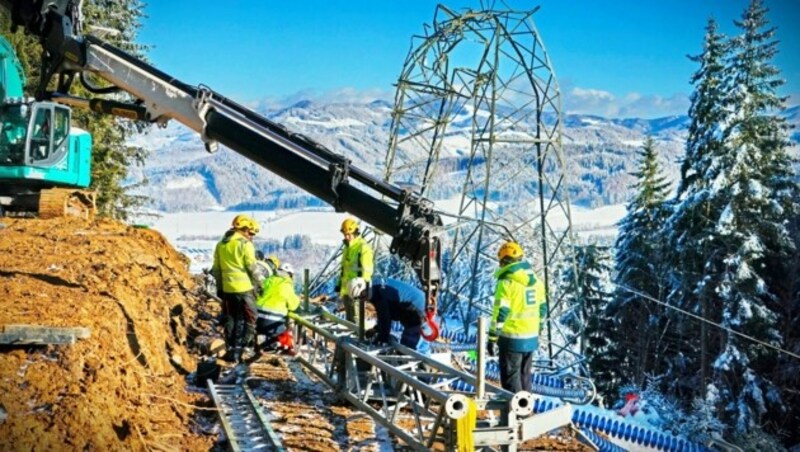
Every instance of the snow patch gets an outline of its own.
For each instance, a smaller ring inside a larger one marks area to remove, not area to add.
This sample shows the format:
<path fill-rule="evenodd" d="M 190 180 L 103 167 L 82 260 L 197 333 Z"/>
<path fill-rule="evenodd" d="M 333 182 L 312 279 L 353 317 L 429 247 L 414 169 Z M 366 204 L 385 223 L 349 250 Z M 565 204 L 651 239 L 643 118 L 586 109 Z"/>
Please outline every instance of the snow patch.
<path fill-rule="evenodd" d="M 184 189 L 197 188 L 201 188 L 205 186 L 205 183 L 203 179 L 197 176 L 191 176 L 186 178 L 176 179 L 171 179 L 167 181 L 164 188 L 167 190 Z"/>

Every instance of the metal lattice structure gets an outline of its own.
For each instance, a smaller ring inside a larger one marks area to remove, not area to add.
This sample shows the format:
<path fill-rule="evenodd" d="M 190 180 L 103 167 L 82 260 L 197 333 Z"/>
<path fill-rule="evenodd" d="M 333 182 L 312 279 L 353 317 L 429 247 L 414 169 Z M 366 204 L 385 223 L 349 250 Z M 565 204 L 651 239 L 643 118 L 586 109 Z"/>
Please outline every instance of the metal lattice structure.
<path fill-rule="evenodd" d="M 499 10 L 466 11 L 460 14 L 440 5 L 424 35 L 412 38 L 412 47 L 397 83 L 385 177 L 394 184 L 413 187 L 419 194 L 435 201 L 438 209 L 449 217 L 443 268 L 446 278 L 439 307 L 447 315 L 458 315 L 467 326 L 480 312 L 490 309 L 497 249 L 502 241 L 512 237 L 522 244 L 539 277 L 543 277 L 548 290 L 551 317 L 569 310 L 554 282 L 554 269 L 572 265 L 568 253 L 571 246 L 571 225 L 562 142 L 561 97 L 556 77 L 532 17 L 537 9 L 525 11 Z M 567 349 L 559 345 L 570 341 L 551 321 L 546 332 L 550 359 Z"/>

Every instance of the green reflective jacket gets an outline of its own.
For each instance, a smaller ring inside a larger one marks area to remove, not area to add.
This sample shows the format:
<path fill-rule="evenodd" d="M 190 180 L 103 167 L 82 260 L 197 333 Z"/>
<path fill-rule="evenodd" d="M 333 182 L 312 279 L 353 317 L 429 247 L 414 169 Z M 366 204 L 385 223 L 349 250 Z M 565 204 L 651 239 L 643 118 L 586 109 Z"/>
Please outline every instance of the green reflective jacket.
<path fill-rule="evenodd" d="M 290 311 L 295 311 L 299 306 L 300 300 L 295 292 L 293 280 L 289 277 L 277 274 L 266 279 L 263 284 L 263 290 L 261 295 L 256 302 L 259 317 L 265 318 L 270 320 L 283 321 Z"/>
<path fill-rule="evenodd" d="M 494 275 L 498 280 L 495 292 L 492 319 L 490 326 L 490 337 L 505 343 L 510 351 L 519 352 L 529 352 L 538 349 L 538 338 L 542 323 L 546 316 L 546 300 L 544 283 L 537 278 L 531 266 L 525 262 L 517 262 L 500 268 Z"/>
<path fill-rule="evenodd" d="M 227 231 L 223 238 L 216 246 L 214 254 L 214 261 L 211 270 L 218 284 L 222 285 L 223 293 L 241 293 L 253 290 L 254 286 L 260 284 L 263 279 L 258 275 L 256 267 L 255 248 L 253 242 L 235 230 Z"/>
<path fill-rule="evenodd" d="M 347 295 L 347 286 L 349 281 L 357 277 L 363 277 L 367 282 L 371 281 L 374 267 L 373 260 L 373 250 L 363 237 L 360 236 L 355 238 L 347 245 L 343 251 L 341 276 L 339 281 L 340 293 L 341 298 Z"/>

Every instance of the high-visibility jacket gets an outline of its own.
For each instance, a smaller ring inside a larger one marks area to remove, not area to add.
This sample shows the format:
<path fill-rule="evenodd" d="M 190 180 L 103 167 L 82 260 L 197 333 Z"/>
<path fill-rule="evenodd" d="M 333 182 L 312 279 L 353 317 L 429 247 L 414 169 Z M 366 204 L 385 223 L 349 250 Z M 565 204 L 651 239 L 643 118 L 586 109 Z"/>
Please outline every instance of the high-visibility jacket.
<path fill-rule="evenodd" d="M 282 322 L 285 321 L 289 311 L 295 311 L 299 306 L 300 302 L 299 298 L 295 292 L 294 285 L 292 278 L 277 274 L 266 279 L 263 284 L 263 288 L 261 296 L 256 301 L 258 317 L 270 321 Z"/>
<path fill-rule="evenodd" d="M 495 298 L 490 327 L 490 340 L 495 340 L 506 345 L 509 351 L 523 353 L 535 351 L 538 347 L 538 338 L 542 323 L 546 317 L 547 309 L 544 283 L 537 278 L 531 266 L 525 262 L 516 262 L 500 268 L 495 275 L 498 280 L 495 292 Z"/>
<path fill-rule="evenodd" d="M 363 278 L 369 282 L 372 278 L 374 266 L 373 259 L 373 250 L 363 237 L 359 236 L 350 241 L 343 251 L 341 275 L 339 280 L 340 294 L 341 297 L 348 295 L 347 288 L 349 281 L 357 277 Z"/>
<path fill-rule="evenodd" d="M 229 230 L 215 248 L 213 265 L 211 270 L 219 287 L 220 283 L 224 293 L 241 293 L 250 291 L 264 279 L 259 276 L 256 267 L 255 247 L 251 241 L 236 230 Z"/>

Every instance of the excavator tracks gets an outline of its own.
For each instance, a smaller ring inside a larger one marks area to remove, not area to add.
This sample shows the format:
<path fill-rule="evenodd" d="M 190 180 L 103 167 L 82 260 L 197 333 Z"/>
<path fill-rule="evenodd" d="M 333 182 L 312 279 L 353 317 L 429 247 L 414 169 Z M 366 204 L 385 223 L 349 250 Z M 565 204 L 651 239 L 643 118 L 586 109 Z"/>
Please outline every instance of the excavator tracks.
<path fill-rule="evenodd" d="M 284 451 L 281 441 L 274 432 L 251 391 L 244 384 L 228 385 L 217 385 L 208 379 L 208 387 L 217 408 L 220 420 L 229 442 L 229 448 L 233 451 L 249 451 L 253 450 L 268 451 Z"/>
<path fill-rule="evenodd" d="M 60 188 L 42 190 L 40 194 L 38 207 L 39 217 L 44 219 L 71 216 L 79 217 L 88 220 L 92 220 L 96 214 L 95 193 L 92 191 Z"/>

